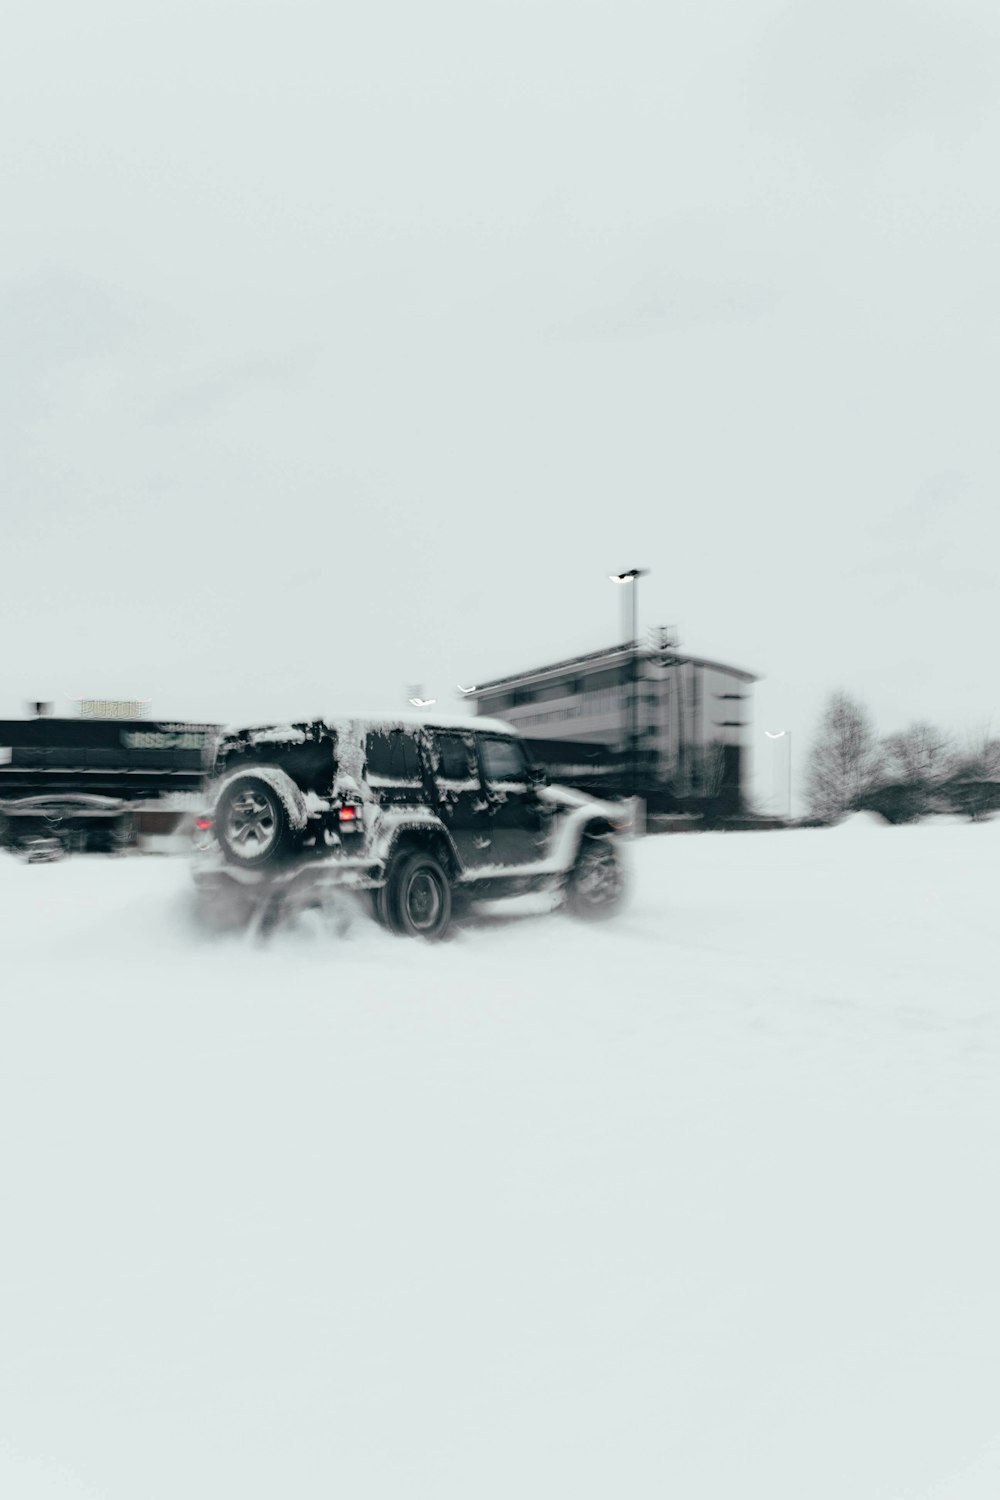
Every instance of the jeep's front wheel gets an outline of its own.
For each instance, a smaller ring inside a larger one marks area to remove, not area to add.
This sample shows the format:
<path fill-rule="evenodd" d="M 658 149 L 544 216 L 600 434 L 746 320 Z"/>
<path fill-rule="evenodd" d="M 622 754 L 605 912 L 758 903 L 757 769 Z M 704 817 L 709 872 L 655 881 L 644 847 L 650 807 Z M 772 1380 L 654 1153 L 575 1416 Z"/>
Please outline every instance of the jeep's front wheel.
<path fill-rule="evenodd" d="M 625 873 L 618 850 L 612 837 L 605 835 L 586 835 L 582 840 L 576 860 L 566 882 L 566 905 L 573 915 L 589 919 L 602 919 L 612 916 L 622 904 L 626 889 Z"/>
<path fill-rule="evenodd" d="M 237 777 L 224 788 L 215 807 L 212 830 L 226 860 L 232 865 L 250 869 L 278 863 L 292 852 L 298 837 L 288 811 L 276 788 L 260 777 L 246 775 Z"/>
<path fill-rule="evenodd" d="M 443 938 L 450 924 L 452 908 L 451 890 L 446 873 L 439 861 L 430 854 L 416 853 L 401 858 L 390 869 L 386 884 L 384 905 L 389 926 L 398 934 L 433 939 Z"/>

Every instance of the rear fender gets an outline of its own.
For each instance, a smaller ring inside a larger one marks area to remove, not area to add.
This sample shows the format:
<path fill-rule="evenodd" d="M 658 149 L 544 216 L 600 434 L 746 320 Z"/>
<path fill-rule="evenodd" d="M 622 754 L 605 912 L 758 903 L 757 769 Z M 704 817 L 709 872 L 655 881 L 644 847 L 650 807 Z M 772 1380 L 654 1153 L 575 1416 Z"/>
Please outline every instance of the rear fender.
<path fill-rule="evenodd" d="M 456 878 L 461 870 L 454 846 L 445 829 L 436 821 L 413 820 L 398 823 L 389 828 L 383 827 L 373 855 L 385 873 L 393 859 L 403 853 L 420 851 L 431 854 L 440 861 L 451 879 Z"/>

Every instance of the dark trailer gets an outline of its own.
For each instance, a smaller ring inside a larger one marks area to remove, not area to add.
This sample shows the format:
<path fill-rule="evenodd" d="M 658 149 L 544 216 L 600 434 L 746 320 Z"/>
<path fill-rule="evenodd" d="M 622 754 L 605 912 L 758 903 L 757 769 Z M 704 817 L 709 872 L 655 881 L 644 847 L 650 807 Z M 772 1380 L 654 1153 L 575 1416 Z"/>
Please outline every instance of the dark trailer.
<path fill-rule="evenodd" d="M 206 757 L 215 738 L 215 725 L 115 719 L 45 717 L 0 721 L 0 814 L 7 842 L 20 843 L 20 833 L 33 836 L 44 823 L 73 847 L 104 847 L 112 833 L 120 845 L 138 835 L 173 832 L 185 816 L 184 807 L 198 797 L 204 778 Z"/>

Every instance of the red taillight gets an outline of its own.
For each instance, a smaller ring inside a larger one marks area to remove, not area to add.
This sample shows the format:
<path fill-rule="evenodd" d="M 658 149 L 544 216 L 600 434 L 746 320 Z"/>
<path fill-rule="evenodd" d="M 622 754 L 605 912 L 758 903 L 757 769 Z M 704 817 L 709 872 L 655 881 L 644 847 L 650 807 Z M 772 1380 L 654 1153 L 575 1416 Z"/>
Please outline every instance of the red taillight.
<path fill-rule="evenodd" d="M 340 823 L 351 823 L 355 821 L 357 817 L 357 809 L 353 806 L 342 806 L 338 811 L 338 818 Z"/>
<path fill-rule="evenodd" d="M 200 817 L 195 820 L 195 825 L 198 830 L 205 831 L 212 827 L 212 818 Z"/>

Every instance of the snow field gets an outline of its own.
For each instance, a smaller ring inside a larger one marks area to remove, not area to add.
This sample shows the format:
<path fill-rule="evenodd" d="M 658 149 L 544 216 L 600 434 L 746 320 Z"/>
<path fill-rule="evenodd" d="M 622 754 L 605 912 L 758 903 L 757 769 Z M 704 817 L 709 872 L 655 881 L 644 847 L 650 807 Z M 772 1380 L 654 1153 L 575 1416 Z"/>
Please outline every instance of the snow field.
<path fill-rule="evenodd" d="M 892 830 L 859 818 L 835 830 L 648 838 L 634 847 L 635 898 L 616 922 L 586 928 L 534 901 L 490 908 L 443 946 L 394 939 L 357 914 L 343 935 L 312 919 L 266 945 L 205 938 L 189 921 L 184 860 L 85 858 L 34 868 L 0 856 L 0 1104 L 4 1229 L 0 1244 L 0 1492 L 22 1497 L 326 1496 L 375 1497 L 642 1496 L 965 1500 L 1000 1493 L 1000 1228 L 992 1170 L 999 1138 L 995 883 L 1000 825 L 938 824 Z"/>

